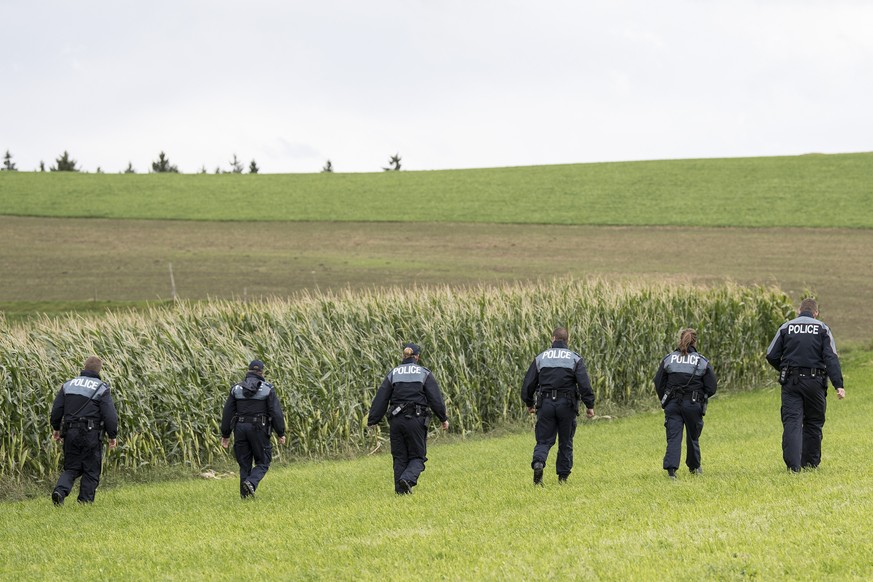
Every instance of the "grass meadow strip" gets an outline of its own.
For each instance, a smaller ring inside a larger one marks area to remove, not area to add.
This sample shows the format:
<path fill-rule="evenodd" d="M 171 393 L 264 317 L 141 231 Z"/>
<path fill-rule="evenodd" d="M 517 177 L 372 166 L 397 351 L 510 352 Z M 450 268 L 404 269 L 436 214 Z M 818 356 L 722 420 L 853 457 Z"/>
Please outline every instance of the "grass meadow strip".
<path fill-rule="evenodd" d="M 183 174 L 95 174 L 60 172 L 0 172 L 0 214 L 19 216 L 94 217 L 226 221 L 351 221 L 452 222 L 552 224 L 826 227 L 872 228 L 873 216 L 869 185 L 873 177 L 873 153 L 744 158 L 641 161 L 458 170 L 370 173 L 221 175 Z M 817 209 L 811 213 L 785 213 L 785 207 Z M 416 200 L 399 211 L 398 200 Z"/>
<path fill-rule="evenodd" d="M 432 369 L 445 394 L 454 432 L 482 432 L 525 417 L 518 395 L 521 379 L 534 355 L 549 345 L 550 329 L 559 324 L 570 328 L 570 345 L 586 359 L 599 406 L 629 406 L 651 396 L 651 379 L 660 357 L 672 349 L 678 329 L 691 325 L 700 331 L 700 350 L 712 360 L 723 388 L 741 389 L 763 383 L 768 374 L 762 354 L 773 332 L 792 311 L 788 296 L 775 289 L 726 285 L 715 287 L 621 285 L 563 279 L 546 282 L 460 290 L 443 287 L 301 295 L 294 299 L 257 302 L 211 301 L 99 316 L 46 317 L 16 326 L 0 318 L 0 399 L 0 476 L 52 480 L 59 464 L 60 449 L 50 439 L 48 420 L 51 403 L 62 382 L 76 375 L 85 356 L 95 353 L 104 359 L 104 377 L 110 381 L 120 420 L 119 448 L 105 457 L 107 465 L 135 472 L 155 466 L 183 464 L 199 469 L 224 457 L 217 440 L 221 406 L 232 383 L 240 378 L 248 361 L 257 356 L 268 364 L 267 379 L 275 383 L 286 412 L 290 456 L 320 458 L 364 450 L 373 444 L 365 429 L 365 412 L 388 367 L 397 362 L 401 342 L 413 339 L 423 347 L 422 363 Z"/>

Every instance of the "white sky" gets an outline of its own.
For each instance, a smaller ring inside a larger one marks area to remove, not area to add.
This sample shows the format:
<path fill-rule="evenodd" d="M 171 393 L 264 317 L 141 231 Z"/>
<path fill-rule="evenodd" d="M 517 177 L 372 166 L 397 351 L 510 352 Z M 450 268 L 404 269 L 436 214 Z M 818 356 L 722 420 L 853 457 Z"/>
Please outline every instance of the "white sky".
<path fill-rule="evenodd" d="M 873 2 L 844 0 L 565 0 L 366 0 L 133 1 L 123 0 L 0 0 L 0 155 L 9 148 L 20 170 L 34 170 L 42 159 L 48 168 L 64 149 L 87 171 L 121 172 L 129 161 L 143 173 L 162 149 L 185 173 L 225 168 L 235 152 L 246 164 L 254 158 L 264 172 L 317 172 L 329 158 L 338 172 L 377 172 L 398 151 L 405 169 L 417 170 L 676 158 L 758 156 L 873 151 Z"/>

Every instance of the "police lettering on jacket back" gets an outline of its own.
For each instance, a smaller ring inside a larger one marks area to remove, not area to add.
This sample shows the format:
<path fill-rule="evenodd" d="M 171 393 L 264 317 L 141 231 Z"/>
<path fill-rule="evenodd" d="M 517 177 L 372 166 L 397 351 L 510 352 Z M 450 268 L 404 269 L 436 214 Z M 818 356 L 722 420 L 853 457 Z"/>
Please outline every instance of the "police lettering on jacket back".
<path fill-rule="evenodd" d="M 805 367 L 819 369 L 827 369 L 829 377 L 834 384 L 842 383 L 842 374 L 840 369 L 834 337 L 826 324 L 808 315 L 801 315 L 796 318 L 783 324 L 774 337 L 767 350 L 767 359 L 775 368 L 796 367 Z"/>
<path fill-rule="evenodd" d="M 788 326 L 788 334 L 820 334 L 820 325 L 816 323 L 790 323 Z"/>
<path fill-rule="evenodd" d="M 80 376 L 66 382 L 63 386 L 64 395 L 76 395 L 83 396 L 89 399 L 96 399 L 104 394 L 108 389 L 107 383 L 97 378 Z"/>
<path fill-rule="evenodd" d="M 678 374 L 701 375 L 706 370 L 707 360 L 697 352 L 690 352 L 684 355 L 679 351 L 675 351 L 664 358 L 664 371 L 671 374 Z"/>
<path fill-rule="evenodd" d="M 419 383 L 424 384 L 428 375 L 429 371 L 425 368 L 416 364 L 409 363 L 407 364 L 402 364 L 394 368 L 389 374 L 389 379 L 392 384 L 407 383 Z"/>
<path fill-rule="evenodd" d="M 578 354 L 565 348 L 550 348 L 537 356 L 536 360 L 537 370 L 540 371 L 544 368 L 565 368 L 573 370 L 581 358 Z"/>

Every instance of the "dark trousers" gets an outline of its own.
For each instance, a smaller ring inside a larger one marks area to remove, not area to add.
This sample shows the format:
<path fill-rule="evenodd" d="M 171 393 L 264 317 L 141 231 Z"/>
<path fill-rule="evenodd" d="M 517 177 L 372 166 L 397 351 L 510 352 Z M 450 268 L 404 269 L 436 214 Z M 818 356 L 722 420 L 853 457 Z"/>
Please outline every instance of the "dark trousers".
<path fill-rule="evenodd" d="M 576 411 L 574 403 L 570 398 L 560 397 L 554 399 L 546 396 L 541 407 L 537 412 L 537 421 L 535 431 L 537 444 L 534 449 L 532 464 L 539 462 L 545 464 L 551 448 L 558 439 L 558 451 L 556 465 L 556 471 L 559 476 L 570 476 L 573 464 L 573 440 L 577 424 L 576 417 Z"/>
<path fill-rule="evenodd" d="M 782 389 L 782 398 L 781 415 L 783 426 L 783 436 L 782 440 L 783 458 L 788 468 L 795 471 L 803 467 L 817 467 L 821 459 L 822 430 L 825 420 L 827 388 L 823 377 L 796 377 L 790 377 Z"/>
<path fill-rule="evenodd" d="M 64 497 L 68 496 L 76 479 L 81 477 L 78 501 L 90 503 L 94 501 L 102 469 L 102 443 L 100 437 L 100 428 L 95 428 L 90 430 L 81 428 L 70 428 L 64 438 L 64 469 L 57 483 L 55 490 L 60 492 Z"/>
<path fill-rule="evenodd" d="M 272 458 L 272 447 L 269 428 L 259 423 L 245 423 L 239 422 L 234 429 L 234 452 L 240 467 L 240 489 L 241 495 L 247 494 L 242 482 L 249 481 L 255 489 L 268 471 Z"/>
<path fill-rule="evenodd" d="M 420 474 L 425 470 L 426 456 L 426 445 L 428 416 L 402 415 L 389 418 L 391 451 L 393 459 L 393 467 L 395 487 L 395 492 L 403 492 L 398 484 L 401 479 L 406 481 L 411 485 L 416 485 Z"/>
<path fill-rule="evenodd" d="M 686 465 L 691 469 L 697 469 L 701 464 L 701 456 L 699 440 L 703 427 L 702 403 L 694 402 L 687 398 L 675 398 L 669 400 L 664 410 L 667 446 L 663 464 L 663 468 L 669 470 L 678 468 L 681 460 L 681 453 L 683 433 L 684 428 L 686 440 Z"/>

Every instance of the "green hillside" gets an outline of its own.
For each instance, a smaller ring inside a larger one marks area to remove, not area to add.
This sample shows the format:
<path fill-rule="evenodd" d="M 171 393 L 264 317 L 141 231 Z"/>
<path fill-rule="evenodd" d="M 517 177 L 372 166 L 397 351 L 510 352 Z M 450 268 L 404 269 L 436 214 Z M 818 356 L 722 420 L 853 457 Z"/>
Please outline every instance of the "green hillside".
<path fill-rule="evenodd" d="M 127 175 L 7 172 L 0 174 L 0 214 L 21 216 L 268 221 L 372 221 L 522 223 L 609 225 L 788 226 L 873 228 L 873 153 L 786 157 L 632 162 L 443 171 L 352 174 L 246 175 Z"/>

